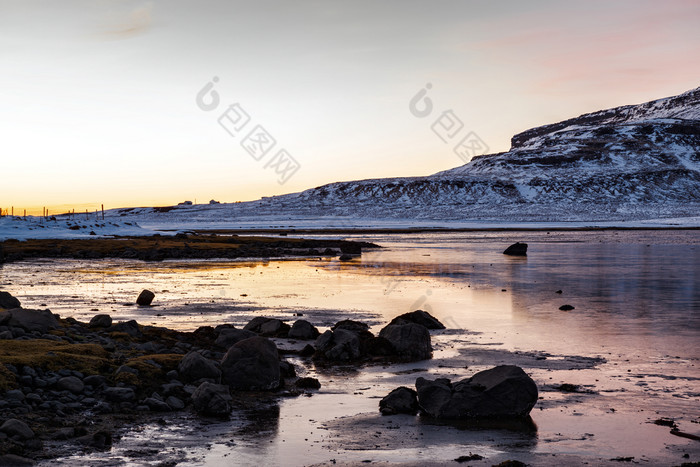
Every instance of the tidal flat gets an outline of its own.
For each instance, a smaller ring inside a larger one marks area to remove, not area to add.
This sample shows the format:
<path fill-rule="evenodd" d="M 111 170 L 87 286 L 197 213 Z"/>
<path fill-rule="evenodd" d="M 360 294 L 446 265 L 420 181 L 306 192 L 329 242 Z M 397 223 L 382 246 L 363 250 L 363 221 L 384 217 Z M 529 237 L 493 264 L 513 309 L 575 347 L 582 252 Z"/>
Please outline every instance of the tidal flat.
<path fill-rule="evenodd" d="M 62 449 L 66 440 L 45 447 L 58 455 L 44 465 L 344 465 L 368 461 L 381 465 L 443 465 L 463 456 L 477 455 L 467 465 L 492 465 L 512 459 L 533 465 L 623 465 L 628 462 L 649 465 L 676 465 L 700 461 L 700 442 L 677 434 L 700 435 L 700 238 L 695 231 L 608 231 L 580 232 L 483 232 L 345 235 L 341 238 L 371 242 L 381 246 L 349 261 L 318 257 L 290 260 L 213 260 L 190 259 L 147 262 L 134 259 L 36 259 L 2 265 L 0 286 L 20 299 L 24 308 L 49 309 L 56 314 L 87 322 L 96 314 L 108 314 L 116 321 L 135 320 L 142 324 L 185 331 L 228 323 L 240 328 L 257 316 L 275 317 L 290 324 L 303 317 L 323 331 L 344 318 L 365 322 L 375 334 L 397 315 L 422 308 L 438 318 L 448 329 L 432 332 L 433 359 L 416 362 L 321 365 L 290 352 L 286 357 L 300 375 L 318 378 L 322 388 L 294 397 L 257 394 L 241 401 L 229 420 L 207 419 L 189 412 L 146 414 L 120 427 L 109 450 Z M 536 382 L 541 395 L 527 424 L 499 425 L 439 422 L 420 415 L 381 416 L 378 401 L 398 386 L 413 387 L 416 377 L 462 379 L 501 363 L 521 366 Z M 528 257 L 505 257 L 502 250 L 517 241 L 529 243 Z M 152 290 L 156 296 L 151 307 L 138 307 L 133 302 L 142 289 Z M 275 337 L 279 349 L 298 350 L 305 342 Z M 679 431 L 675 433 L 657 420 L 672 420 Z M 559 309 L 563 304 L 575 307 L 567 312 Z"/>

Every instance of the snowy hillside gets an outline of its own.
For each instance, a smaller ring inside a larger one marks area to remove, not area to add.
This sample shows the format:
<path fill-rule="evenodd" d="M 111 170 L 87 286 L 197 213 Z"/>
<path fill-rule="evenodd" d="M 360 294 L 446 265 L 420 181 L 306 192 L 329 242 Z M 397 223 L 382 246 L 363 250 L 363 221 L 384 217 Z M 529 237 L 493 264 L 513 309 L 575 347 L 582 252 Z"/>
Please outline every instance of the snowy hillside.
<path fill-rule="evenodd" d="M 413 219 L 429 221 L 505 221 L 528 222 L 575 221 L 621 221 L 700 216 L 700 88 L 674 97 L 586 114 L 569 120 L 528 130 L 513 137 L 511 150 L 504 153 L 478 156 L 466 165 L 425 177 L 368 180 L 334 183 L 297 193 L 268 198 L 246 203 L 164 208 L 143 208 L 112 211 L 111 215 L 136 218 L 140 222 L 233 222 L 258 219 L 308 219 L 342 217 L 354 219 Z"/>
<path fill-rule="evenodd" d="M 7 215 L 0 218 L 0 241 L 11 239 L 21 240 L 30 239 L 53 238 L 60 239 L 93 238 L 133 235 L 152 235 L 154 232 L 142 228 L 136 223 L 125 221 L 106 221 L 83 219 L 77 219 L 66 215 L 60 216 L 53 216 L 49 218 L 29 216 L 25 217 Z"/>

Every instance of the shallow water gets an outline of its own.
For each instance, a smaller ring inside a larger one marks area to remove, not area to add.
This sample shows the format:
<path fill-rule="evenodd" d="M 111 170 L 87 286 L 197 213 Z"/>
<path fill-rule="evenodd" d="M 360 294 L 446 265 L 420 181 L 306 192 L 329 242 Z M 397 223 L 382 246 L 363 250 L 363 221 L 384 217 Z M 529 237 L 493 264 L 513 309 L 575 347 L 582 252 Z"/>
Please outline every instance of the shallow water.
<path fill-rule="evenodd" d="M 375 333 L 395 315 L 420 308 L 432 313 L 450 328 L 434 335 L 435 359 L 406 365 L 368 366 L 355 371 L 327 373 L 300 359 L 292 359 L 301 372 L 318 377 L 324 388 L 312 397 L 281 399 L 264 416 L 239 414 L 229 423 L 206 423 L 206 446 L 201 441 L 202 420 L 183 415 L 171 416 L 167 427 L 146 424 L 128 435 L 109 452 L 61 460 L 62 464 L 142 464 L 171 460 L 197 465 L 227 465 L 233 458 L 244 464 L 290 465 L 371 460 L 375 462 L 402 463 L 444 462 L 473 451 L 487 458 L 469 465 L 489 465 L 511 458 L 542 465 L 567 463 L 620 464 L 609 459 L 632 456 L 649 465 L 669 465 L 700 460 L 700 442 L 680 438 L 649 422 L 660 417 L 673 417 L 682 431 L 700 434 L 700 236 L 697 231 L 601 232 L 489 232 L 356 236 L 384 246 L 348 263 L 325 259 L 255 262 L 218 262 L 214 261 L 145 263 L 119 260 L 77 261 L 40 261 L 4 265 L 0 271 L 0 286 L 22 299 L 24 307 L 48 308 L 59 314 L 86 321 L 97 312 L 140 322 L 190 330 L 205 324 L 232 323 L 240 327 L 254 316 L 265 315 L 293 321 L 298 313 L 322 328 L 348 317 L 372 323 Z M 377 408 L 378 400 L 399 385 L 411 386 L 418 376 L 462 378 L 500 363 L 520 364 L 538 383 L 542 397 L 532 413 L 536 431 L 435 425 L 415 417 L 380 417 Z M 504 257 L 502 250 L 515 240 L 529 243 L 528 258 Z M 156 292 L 155 307 L 141 308 L 132 304 L 143 287 Z M 586 386 L 593 394 L 563 393 L 553 387 L 564 382 Z M 570 312 L 557 309 L 565 303 L 576 307 Z M 141 445 L 146 454 L 136 457 L 134 447 Z M 157 453 L 148 454 L 151 444 Z"/>

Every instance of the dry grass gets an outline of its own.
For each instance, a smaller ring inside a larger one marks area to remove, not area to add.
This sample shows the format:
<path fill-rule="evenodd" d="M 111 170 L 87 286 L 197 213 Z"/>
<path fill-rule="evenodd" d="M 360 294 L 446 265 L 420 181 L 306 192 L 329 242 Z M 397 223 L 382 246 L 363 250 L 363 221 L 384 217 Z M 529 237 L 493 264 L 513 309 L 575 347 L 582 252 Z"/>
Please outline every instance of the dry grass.
<path fill-rule="evenodd" d="M 6 340 L 0 341 L 0 362 L 13 365 L 17 367 L 28 366 L 50 371 L 56 371 L 63 369 L 77 370 L 87 375 L 98 374 L 111 370 L 111 364 L 108 352 L 100 346 L 95 344 L 72 344 L 40 339 L 32 340 Z M 0 365 L 0 389 L 7 389 L 15 386 L 15 377 L 4 365 Z"/>

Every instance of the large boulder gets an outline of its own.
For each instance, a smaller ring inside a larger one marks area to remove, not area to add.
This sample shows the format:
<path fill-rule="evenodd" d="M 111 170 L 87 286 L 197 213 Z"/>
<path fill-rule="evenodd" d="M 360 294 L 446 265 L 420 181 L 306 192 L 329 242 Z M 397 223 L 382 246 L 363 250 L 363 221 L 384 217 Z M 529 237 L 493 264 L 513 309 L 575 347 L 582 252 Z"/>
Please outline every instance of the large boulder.
<path fill-rule="evenodd" d="M 279 387 L 281 379 L 278 350 L 274 343 L 267 338 L 255 336 L 241 341 L 233 345 L 224 356 L 221 362 L 222 376 L 222 381 L 233 389 L 244 390 L 271 390 Z"/>
<path fill-rule="evenodd" d="M 429 329 L 445 329 L 445 326 L 428 312 L 421 310 L 417 310 L 412 312 L 406 313 L 396 317 L 389 323 L 390 325 L 399 324 L 404 324 L 413 323 L 421 325 Z"/>
<path fill-rule="evenodd" d="M 290 329 L 290 326 L 279 319 L 263 317 L 255 317 L 242 329 L 254 332 L 257 334 L 268 337 L 286 337 Z"/>
<path fill-rule="evenodd" d="M 17 419 L 12 418 L 5 421 L 0 427 L 0 432 L 4 433 L 10 437 L 16 436 L 21 439 L 29 439 L 34 438 L 35 434 L 27 424 L 22 421 Z"/>
<path fill-rule="evenodd" d="M 197 412 L 208 415 L 223 417 L 227 416 L 232 411 L 232 398 L 230 393 L 229 386 L 207 382 L 202 382 L 197 388 L 191 396 L 194 407 Z"/>
<path fill-rule="evenodd" d="M 50 330 L 56 329 L 60 326 L 57 318 L 48 310 L 35 310 L 17 308 L 0 313 L 0 324 L 12 327 L 18 327 L 23 329 L 28 332 L 37 331 L 41 333 L 46 333 Z"/>
<path fill-rule="evenodd" d="M 333 331 L 329 330 L 320 335 L 315 342 L 317 354 L 330 361 L 350 361 L 355 360 L 361 357 L 360 343 L 360 339 L 357 333 L 341 328 L 337 328 Z"/>
<path fill-rule="evenodd" d="M 433 417 L 447 419 L 503 418 L 520 418 L 528 416 L 538 398 L 537 384 L 519 367 L 510 365 L 502 365 L 480 372 L 470 378 L 452 385 L 448 379 L 428 380 L 419 377 L 416 382 L 419 404 L 422 411 Z"/>
<path fill-rule="evenodd" d="M 21 307 L 20 301 L 9 293 L 4 291 L 0 291 L 0 308 L 5 309 L 12 309 Z"/>
<path fill-rule="evenodd" d="M 516 243 L 509 246 L 502 254 L 508 255 L 515 256 L 527 256 L 527 251 L 528 245 L 525 243 L 516 242 Z"/>
<path fill-rule="evenodd" d="M 418 324 L 410 323 L 406 324 L 392 324 L 388 325 L 380 331 L 379 337 L 385 339 L 391 343 L 395 350 L 395 355 L 400 359 L 404 361 L 413 361 L 429 359 L 432 355 L 432 350 L 430 334 L 426 327 Z"/>
<path fill-rule="evenodd" d="M 218 336 L 215 341 L 215 345 L 225 349 L 229 349 L 232 346 L 238 342 L 248 338 L 257 336 L 257 334 L 251 331 L 243 329 L 225 328 L 220 331 Z"/>
<path fill-rule="evenodd" d="M 210 379 L 216 382 L 220 382 L 221 371 L 217 366 L 215 362 L 203 356 L 198 351 L 190 351 L 182 358 L 178 365 L 178 372 L 183 381 L 190 382 L 202 379 Z"/>
<path fill-rule="evenodd" d="M 307 340 L 316 339 L 320 334 L 317 328 L 307 321 L 302 319 L 303 320 L 297 320 L 292 326 L 288 334 L 288 338 L 292 339 Z"/>
<path fill-rule="evenodd" d="M 392 415 L 402 413 L 411 414 L 415 414 L 418 409 L 417 393 L 415 390 L 402 386 L 392 391 L 380 401 L 379 406 L 382 415 Z"/>

